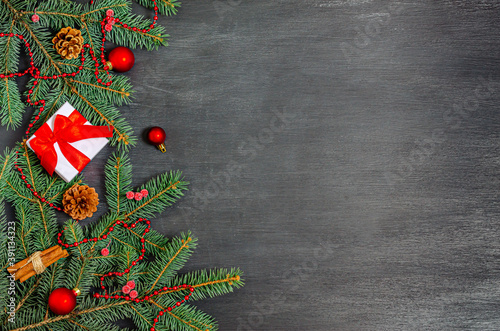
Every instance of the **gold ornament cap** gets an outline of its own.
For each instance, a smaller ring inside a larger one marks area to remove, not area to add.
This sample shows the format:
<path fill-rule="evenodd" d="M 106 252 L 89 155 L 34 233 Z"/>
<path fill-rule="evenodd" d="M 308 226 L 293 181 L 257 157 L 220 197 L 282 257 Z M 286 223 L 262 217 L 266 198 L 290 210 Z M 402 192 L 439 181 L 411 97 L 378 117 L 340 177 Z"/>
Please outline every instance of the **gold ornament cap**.
<path fill-rule="evenodd" d="M 75 295 L 75 296 L 79 296 L 81 293 L 80 289 L 76 288 L 75 288 L 72 290 Z"/>
<path fill-rule="evenodd" d="M 165 153 L 167 151 L 166 148 L 165 144 L 163 143 L 160 144 L 155 146 L 163 153 Z"/>

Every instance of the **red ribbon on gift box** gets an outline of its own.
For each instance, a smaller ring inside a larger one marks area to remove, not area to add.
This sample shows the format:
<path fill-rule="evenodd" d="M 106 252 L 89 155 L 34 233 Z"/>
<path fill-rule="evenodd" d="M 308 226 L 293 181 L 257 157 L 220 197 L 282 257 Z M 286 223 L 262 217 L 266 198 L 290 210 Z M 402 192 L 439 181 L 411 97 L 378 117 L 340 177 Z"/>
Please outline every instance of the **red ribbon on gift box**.
<path fill-rule="evenodd" d="M 62 153 L 72 166 L 80 172 L 91 161 L 88 157 L 70 144 L 77 141 L 91 138 L 112 137 L 112 129 L 107 126 L 101 126 L 83 125 L 88 121 L 75 109 L 68 117 L 57 114 L 54 121 L 54 127 L 53 131 L 46 122 L 37 130 L 36 135 L 29 143 L 31 147 L 40 160 L 43 167 L 52 175 L 57 165 L 57 154 L 54 145 L 57 142 Z"/>

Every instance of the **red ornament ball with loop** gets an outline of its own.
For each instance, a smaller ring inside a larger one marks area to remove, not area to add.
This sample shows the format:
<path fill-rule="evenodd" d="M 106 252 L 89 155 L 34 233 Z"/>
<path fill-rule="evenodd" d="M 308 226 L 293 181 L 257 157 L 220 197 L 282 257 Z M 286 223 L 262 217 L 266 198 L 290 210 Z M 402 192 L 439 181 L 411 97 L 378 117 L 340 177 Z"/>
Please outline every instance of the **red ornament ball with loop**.
<path fill-rule="evenodd" d="M 149 130 L 148 135 L 148 142 L 154 145 L 164 153 L 166 152 L 166 148 L 164 142 L 166 138 L 166 134 L 164 130 L 160 127 L 154 127 Z"/>
<path fill-rule="evenodd" d="M 76 304 L 76 297 L 80 294 L 80 290 L 76 289 L 71 290 L 67 288 L 58 288 L 52 292 L 49 296 L 48 303 L 50 310 L 54 313 L 58 315 L 64 315 L 68 314 L 75 308 Z"/>
<path fill-rule="evenodd" d="M 109 53 L 108 57 L 107 66 L 111 69 L 117 72 L 126 72 L 133 68 L 135 62 L 135 58 L 133 53 L 130 49 L 126 47 L 121 46 L 115 48 Z"/>

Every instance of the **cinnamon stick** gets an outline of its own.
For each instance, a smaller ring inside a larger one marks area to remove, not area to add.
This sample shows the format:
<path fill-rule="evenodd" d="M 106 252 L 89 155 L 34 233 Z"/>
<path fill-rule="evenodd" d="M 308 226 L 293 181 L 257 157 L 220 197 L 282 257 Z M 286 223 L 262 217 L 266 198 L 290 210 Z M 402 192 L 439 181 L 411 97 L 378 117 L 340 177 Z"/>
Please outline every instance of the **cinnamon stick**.
<path fill-rule="evenodd" d="M 28 262 L 30 257 L 25 259 L 6 269 L 11 273 L 15 275 L 15 279 L 23 282 L 33 276 L 36 275 L 36 271 L 34 270 L 32 262 Z M 60 246 L 53 246 L 41 252 L 40 255 L 41 261 L 46 268 L 51 265 L 60 259 L 68 256 L 69 255 L 67 251 L 62 249 Z"/>
<path fill-rule="evenodd" d="M 53 258 L 48 257 L 47 259 L 51 259 L 46 261 L 44 256 L 43 258 L 42 256 L 42 261 L 46 268 L 56 262 L 60 259 L 64 257 L 67 257 L 69 254 L 65 250 L 60 253 L 62 255 L 58 255 L 51 257 Z M 33 276 L 37 274 L 36 273 L 32 268 L 28 273 L 22 276 L 17 277 L 16 273 L 16 278 L 20 280 L 21 283 Z"/>

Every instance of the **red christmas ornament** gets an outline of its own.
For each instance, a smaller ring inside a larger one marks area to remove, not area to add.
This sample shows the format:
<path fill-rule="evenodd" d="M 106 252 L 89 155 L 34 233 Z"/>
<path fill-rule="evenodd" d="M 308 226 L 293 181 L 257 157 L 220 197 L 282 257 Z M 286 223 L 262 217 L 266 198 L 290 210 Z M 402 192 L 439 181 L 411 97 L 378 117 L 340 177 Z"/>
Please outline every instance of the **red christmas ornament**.
<path fill-rule="evenodd" d="M 164 142 L 166 138 L 166 134 L 164 130 L 160 127 L 155 127 L 151 128 L 148 134 L 148 141 L 152 144 L 156 146 L 162 153 L 166 153 L 166 148 Z"/>
<path fill-rule="evenodd" d="M 108 56 L 108 60 L 106 63 L 110 70 L 113 70 L 119 72 L 126 72 L 130 70 L 134 66 L 135 60 L 134 54 L 130 49 L 126 47 L 121 46 L 115 48 L 110 52 Z"/>
<path fill-rule="evenodd" d="M 65 288 L 58 288 L 52 292 L 49 296 L 48 303 L 50 310 L 54 313 L 58 315 L 65 315 L 71 312 L 75 308 L 76 304 L 76 296 L 80 295 L 80 290 L 76 288 L 72 290 Z"/>

